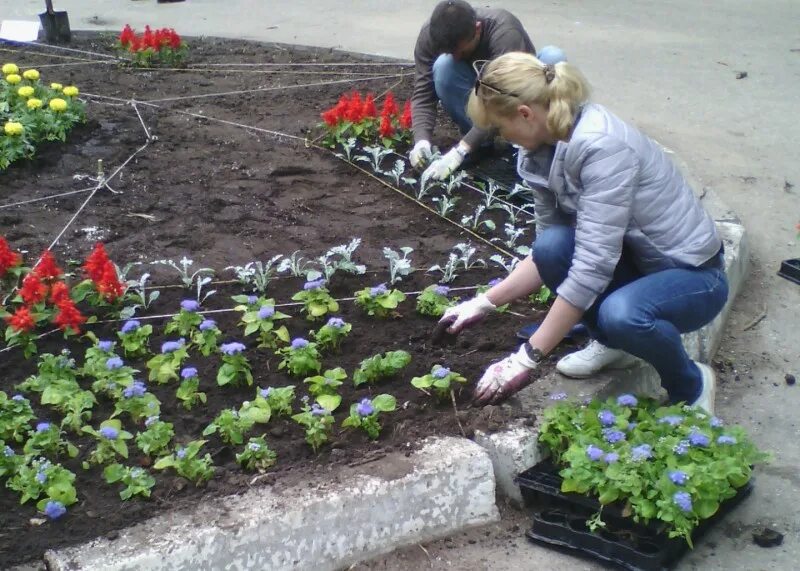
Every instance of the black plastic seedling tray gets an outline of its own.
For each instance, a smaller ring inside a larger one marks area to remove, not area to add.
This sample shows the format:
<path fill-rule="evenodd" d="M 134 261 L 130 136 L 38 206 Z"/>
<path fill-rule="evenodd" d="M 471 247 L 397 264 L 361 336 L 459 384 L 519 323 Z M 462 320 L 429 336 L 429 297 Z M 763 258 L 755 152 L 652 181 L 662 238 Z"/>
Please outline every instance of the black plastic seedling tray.
<path fill-rule="evenodd" d="M 526 534 L 530 540 L 580 553 L 634 571 L 660 571 L 670 569 L 689 548 L 683 538 L 669 538 L 664 525 L 657 521 L 652 521 L 648 524 L 634 522 L 632 518 L 623 516 L 621 504 L 613 504 L 603 507 L 603 520 L 607 525 L 596 532 L 591 532 L 586 523 L 601 507 L 596 498 L 579 494 L 564 493 L 560 492 L 561 480 L 556 468 L 550 462 L 544 462 L 520 474 L 516 480 L 520 487 L 527 505 L 534 509 L 533 526 Z M 723 503 L 713 517 L 701 521 L 693 534 L 693 541 L 697 540 L 713 525 L 749 495 L 752 489 L 752 479 L 732 498 Z"/>
<path fill-rule="evenodd" d="M 796 259 L 789 259 L 785 260 L 781 263 L 781 267 L 778 273 L 778 275 L 796 284 L 800 285 L 800 258 Z"/>

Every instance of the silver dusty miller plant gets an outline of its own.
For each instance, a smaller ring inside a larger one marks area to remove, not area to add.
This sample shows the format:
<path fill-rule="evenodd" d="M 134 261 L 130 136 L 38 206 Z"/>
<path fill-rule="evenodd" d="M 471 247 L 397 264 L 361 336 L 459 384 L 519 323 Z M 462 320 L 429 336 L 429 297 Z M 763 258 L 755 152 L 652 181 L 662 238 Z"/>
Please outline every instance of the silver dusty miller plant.
<path fill-rule="evenodd" d="M 403 277 L 408 275 L 413 272 L 411 261 L 409 256 L 414 249 L 410 247 L 400 247 L 398 252 L 385 246 L 382 251 L 384 256 L 387 260 L 389 265 L 390 281 L 390 286 L 402 280 Z"/>
<path fill-rule="evenodd" d="M 278 271 L 277 264 L 284 257 L 281 255 L 277 255 L 265 262 L 257 261 L 249 262 L 243 266 L 229 266 L 224 269 L 233 271 L 240 284 L 249 289 L 263 294 L 266 290 L 269 284 L 276 275 Z"/>

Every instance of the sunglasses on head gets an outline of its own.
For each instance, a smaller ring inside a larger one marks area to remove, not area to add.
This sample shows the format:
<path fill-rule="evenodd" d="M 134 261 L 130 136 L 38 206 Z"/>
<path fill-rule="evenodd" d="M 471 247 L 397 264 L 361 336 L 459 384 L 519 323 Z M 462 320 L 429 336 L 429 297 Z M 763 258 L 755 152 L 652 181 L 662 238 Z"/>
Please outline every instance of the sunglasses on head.
<path fill-rule="evenodd" d="M 472 64 L 474 70 L 476 74 L 476 79 L 474 87 L 474 92 L 477 97 L 478 95 L 478 90 L 481 86 L 495 93 L 506 96 L 519 97 L 517 94 L 501 90 L 485 82 L 481 78 L 482 72 L 485 66 L 490 60 L 475 60 Z"/>

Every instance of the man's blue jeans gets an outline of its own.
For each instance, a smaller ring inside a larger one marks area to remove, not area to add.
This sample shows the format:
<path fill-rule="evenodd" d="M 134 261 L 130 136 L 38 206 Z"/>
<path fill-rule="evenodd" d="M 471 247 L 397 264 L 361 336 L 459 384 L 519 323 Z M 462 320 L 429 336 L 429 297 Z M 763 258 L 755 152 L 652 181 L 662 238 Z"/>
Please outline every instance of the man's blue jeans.
<path fill-rule="evenodd" d="M 472 123 L 466 112 L 466 106 L 470 92 L 474 87 L 476 75 L 471 65 L 463 61 L 455 60 L 451 54 L 442 54 L 434 62 L 432 69 L 435 91 L 445 110 L 459 128 L 463 136 L 472 128 Z"/>
<path fill-rule="evenodd" d="M 660 375 L 662 386 L 667 390 L 671 402 L 695 402 L 702 390 L 701 372 L 685 352 L 680 335 L 698 329 L 712 321 L 723 308 L 728 296 L 728 283 L 723 267 L 695 268 L 675 268 L 644 275 L 630 262 L 629 252 L 625 248 L 610 285 L 584 314 L 583 321 L 595 339 L 606 346 L 623 350 L 650 363 Z M 566 277 L 571 266 L 574 249 L 575 229 L 565 226 L 552 226 L 538 236 L 533 246 L 533 259 L 544 282 L 554 292 Z"/>

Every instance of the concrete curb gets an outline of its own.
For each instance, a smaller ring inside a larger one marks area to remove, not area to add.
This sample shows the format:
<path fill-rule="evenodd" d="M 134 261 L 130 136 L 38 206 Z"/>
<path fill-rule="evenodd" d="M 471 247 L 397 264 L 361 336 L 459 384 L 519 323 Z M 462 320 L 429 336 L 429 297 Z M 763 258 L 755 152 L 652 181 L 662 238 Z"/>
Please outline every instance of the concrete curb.
<path fill-rule="evenodd" d="M 547 407 L 549 395 L 562 392 L 576 398 L 606 398 L 611 395 L 628 392 L 657 396 L 663 392 L 658 374 L 649 364 L 643 363 L 635 368 L 600 374 L 591 379 L 581 380 L 568 379 L 556 373 L 538 381 L 518 394 L 507 406 L 518 407 L 525 411 L 538 412 Z M 723 310 L 715 320 L 701 329 L 683 336 L 684 345 L 691 358 L 703 362 L 710 362 L 717 350 L 722 340 L 732 305 L 747 276 L 750 254 L 745 229 L 734 217 L 716 221 L 725 247 L 725 264 L 729 282 L 729 298 Z M 536 426 L 518 425 L 494 434 L 476 433 L 475 441 L 486 449 L 492 460 L 499 494 L 507 497 L 515 505 L 522 506 L 521 492 L 513 481 L 516 475 L 544 458 L 545 454 L 537 445 L 538 431 Z"/>
<path fill-rule="evenodd" d="M 253 489 L 243 494 L 204 502 L 191 510 L 165 514 L 122 531 L 116 540 L 101 538 L 83 545 L 45 553 L 45 560 L 50 571 L 96 570 L 111 571 L 156 570 L 249 569 L 333 571 L 411 543 L 439 538 L 470 526 L 485 524 L 500 519 L 495 503 L 495 483 L 490 456 L 479 446 L 465 438 L 432 438 L 420 450 L 408 456 L 399 453 L 388 456 L 377 463 L 351 469 L 353 474 L 342 474 L 347 483 L 334 483 L 318 478 L 279 492 L 267 487 Z"/>

